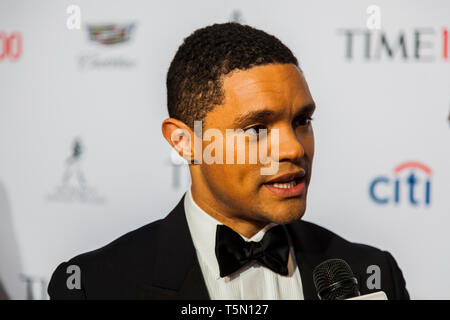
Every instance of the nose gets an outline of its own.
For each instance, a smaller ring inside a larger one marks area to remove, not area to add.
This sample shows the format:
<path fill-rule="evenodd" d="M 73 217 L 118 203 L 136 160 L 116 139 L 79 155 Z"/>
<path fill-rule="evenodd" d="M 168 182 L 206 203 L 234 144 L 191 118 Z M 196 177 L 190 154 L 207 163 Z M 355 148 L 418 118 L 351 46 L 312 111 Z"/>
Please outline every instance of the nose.
<path fill-rule="evenodd" d="M 304 156 L 305 152 L 304 147 L 299 138 L 296 134 L 292 127 L 287 128 L 279 128 L 279 162 L 286 161 L 294 163 L 299 163 L 301 158 Z"/>

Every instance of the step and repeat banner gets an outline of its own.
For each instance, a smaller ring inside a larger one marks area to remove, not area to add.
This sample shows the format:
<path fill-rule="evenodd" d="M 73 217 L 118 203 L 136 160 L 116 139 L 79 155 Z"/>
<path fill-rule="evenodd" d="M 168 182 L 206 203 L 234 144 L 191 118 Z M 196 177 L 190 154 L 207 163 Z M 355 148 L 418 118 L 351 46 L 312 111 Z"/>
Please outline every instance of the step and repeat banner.
<path fill-rule="evenodd" d="M 259 28 L 280 38 L 297 55 L 317 105 L 314 122 L 316 149 L 307 211 L 304 218 L 332 230 L 350 241 L 368 244 L 392 252 L 403 272 L 411 297 L 415 299 L 449 299 L 450 281 L 445 273 L 450 269 L 450 55 L 450 1 L 200 1 L 106 1 L 49 1 L 0 0 L 0 287 L 11 299 L 48 299 L 46 290 L 51 274 L 58 264 L 80 253 L 99 248 L 125 233 L 164 216 L 173 208 L 190 184 L 188 169 L 172 160 L 169 146 L 160 133 L 161 122 L 167 116 L 165 78 L 170 62 L 183 39 L 196 29 L 215 23 L 235 21 Z"/>

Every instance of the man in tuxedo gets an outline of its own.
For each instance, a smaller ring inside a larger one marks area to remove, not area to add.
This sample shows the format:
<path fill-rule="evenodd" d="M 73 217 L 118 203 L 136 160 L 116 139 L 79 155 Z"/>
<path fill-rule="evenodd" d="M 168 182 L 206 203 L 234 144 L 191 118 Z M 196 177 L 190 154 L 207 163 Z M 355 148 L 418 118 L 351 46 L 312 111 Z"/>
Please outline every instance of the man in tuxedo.
<path fill-rule="evenodd" d="M 391 254 L 370 246 L 350 242 L 319 226 L 301 219 L 305 211 L 314 151 L 314 140 L 311 122 L 315 104 L 297 60 L 291 51 L 275 37 L 257 29 L 235 23 L 223 23 L 199 29 L 184 40 L 171 63 L 167 76 L 167 98 L 169 117 L 162 124 L 162 134 L 171 145 L 189 164 L 192 184 L 175 208 L 163 219 L 151 223 L 127 234 L 100 249 L 80 255 L 59 265 L 52 277 L 48 290 L 51 299 L 318 299 L 314 286 L 312 272 L 317 265 L 330 258 L 340 258 L 347 262 L 355 274 L 362 294 L 383 290 L 390 299 L 409 299 L 402 273 Z M 379 285 L 369 286 L 368 266 L 379 266 Z M 250 161 L 250 148 L 261 150 L 267 147 L 266 154 L 258 153 L 256 162 Z M 72 283 L 74 266 L 80 271 L 79 285 Z M 231 142 L 223 137 L 230 128 L 236 133 Z M 207 138 L 201 134 L 208 131 L 214 133 Z M 235 143 L 235 139 L 244 138 L 244 144 Z M 244 161 L 237 160 L 244 150 Z"/>

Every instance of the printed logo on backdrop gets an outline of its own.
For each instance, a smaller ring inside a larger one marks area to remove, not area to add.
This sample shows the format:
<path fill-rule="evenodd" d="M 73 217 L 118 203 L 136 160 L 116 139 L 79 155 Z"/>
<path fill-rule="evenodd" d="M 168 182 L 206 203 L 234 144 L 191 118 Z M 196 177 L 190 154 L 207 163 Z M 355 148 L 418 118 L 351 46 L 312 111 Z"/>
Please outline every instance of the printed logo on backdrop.
<path fill-rule="evenodd" d="M 450 124 L 450 111 L 449 111 L 447 121 L 448 119 L 449 126 Z"/>
<path fill-rule="evenodd" d="M 343 28 L 338 30 L 338 34 L 342 37 L 343 44 L 344 56 L 347 61 L 363 61 L 367 62 L 390 61 L 417 62 L 450 62 L 449 55 L 449 43 L 448 28 L 444 27 L 418 27 L 399 30 L 381 30 L 365 28 Z"/>
<path fill-rule="evenodd" d="M 165 164 L 170 165 L 171 167 L 171 187 L 175 190 L 187 190 L 191 182 L 190 178 L 190 174 L 187 162 L 182 157 L 175 153 L 171 151 L 170 157 L 165 160 Z"/>
<path fill-rule="evenodd" d="M 26 289 L 26 300 L 46 300 L 47 298 L 47 292 L 48 282 L 46 278 L 37 276 L 34 276 L 23 274 L 21 276 L 20 274 L 20 278 L 24 283 L 25 281 Z"/>
<path fill-rule="evenodd" d="M 394 205 L 405 204 L 414 207 L 428 207 L 431 203 L 431 182 L 432 170 L 426 165 L 422 163 L 414 161 L 409 161 L 396 166 L 391 174 L 387 175 L 381 175 L 373 179 L 369 185 L 369 195 L 372 201 L 380 205 Z"/>
<path fill-rule="evenodd" d="M 246 23 L 243 17 L 242 12 L 239 10 L 237 9 L 232 11 L 230 19 L 230 22 L 234 22 L 242 24 Z"/>
<path fill-rule="evenodd" d="M 120 44 L 129 41 L 131 36 L 131 33 L 134 28 L 134 24 L 125 24 L 123 25 L 109 24 L 107 25 L 88 25 L 89 36 L 90 40 L 106 46 Z"/>
<path fill-rule="evenodd" d="M 64 161 L 64 170 L 62 175 L 61 184 L 55 188 L 55 191 L 46 197 L 49 201 L 68 202 L 90 203 L 97 204 L 102 204 L 106 201 L 104 197 L 100 196 L 94 187 L 89 186 L 86 176 L 82 167 L 84 151 L 82 143 L 80 138 L 75 138 L 72 144 L 71 155 Z"/>
<path fill-rule="evenodd" d="M 0 63 L 4 61 L 15 61 L 19 60 L 22 54 L 22 36 L 20 32 L 14 31 L 10 33 L 0 30 Z"/>
<path fill-rule="evenodd" d="M 130 69 L 135 67 L 137 63 L 135 58 L 130 56 L 128 49 L 134 33 L 135 27 L 135 23 L 119 24 L 111 24 L 88 24 L 86 27 L 86 33 L 89 44 L 93 47 L 92 51 L 80 53 L 77 57 L 77 64 L 79 69 L 83 71 L 90 70 L 119 69 Z"/>

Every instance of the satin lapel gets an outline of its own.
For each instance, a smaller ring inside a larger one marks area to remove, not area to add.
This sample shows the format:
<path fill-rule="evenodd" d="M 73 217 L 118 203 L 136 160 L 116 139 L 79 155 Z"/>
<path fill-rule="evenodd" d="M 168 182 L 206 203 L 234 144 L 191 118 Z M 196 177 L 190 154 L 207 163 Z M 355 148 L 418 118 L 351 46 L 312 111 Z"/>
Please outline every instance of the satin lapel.
<path fill-rule="evenodd" d="M 155 266 L 151 285 L 141 287 L 141 298 L 148 299 L 209 299 L 209 297 L 203 276 L 197 258 L 185 215 L 184 206 L 184 195 L 181 200 L 168 216 L 163 221 L 159 229 Z"/>
<path fill-rule="evenodd" d="M 315 239 L 309 234 L 307 229 L 302 221 L 300 221 L 286 225 L 286 227 L 290 235 L 293 242 L 296 259 L 302 282 L 303 292 L 305 300 L 318 300 L 316 290 L 313 281 L 313 270 L 317 265 L 326 259 L 317 244 Z"/>

